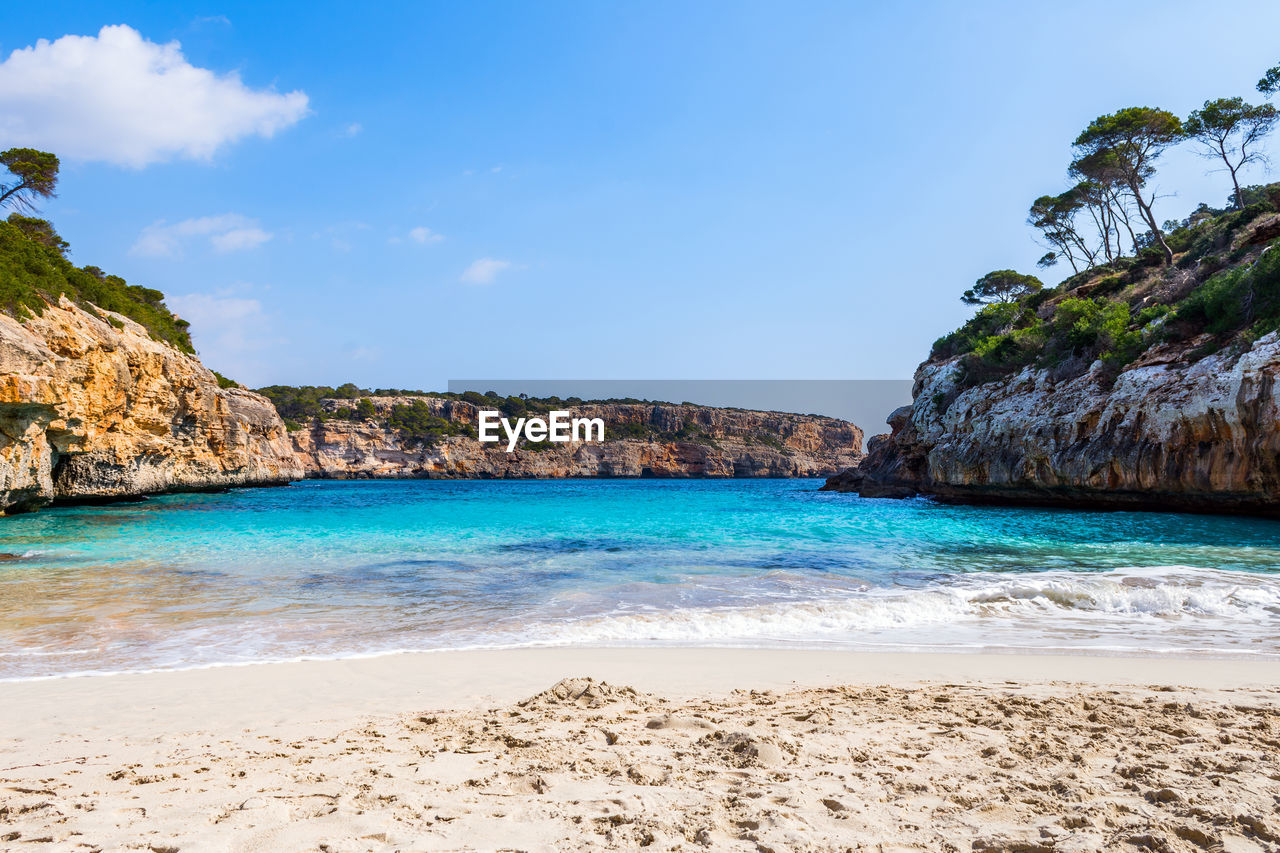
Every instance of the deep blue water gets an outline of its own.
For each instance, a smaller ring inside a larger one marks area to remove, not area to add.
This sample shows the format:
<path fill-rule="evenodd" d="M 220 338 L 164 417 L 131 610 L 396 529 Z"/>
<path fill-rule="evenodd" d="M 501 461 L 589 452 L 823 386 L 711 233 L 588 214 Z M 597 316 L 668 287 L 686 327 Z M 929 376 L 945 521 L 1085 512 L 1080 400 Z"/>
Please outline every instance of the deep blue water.
<path fill-rule="evenodd" d="M 813 480 L 643 481 L 432 481 L 306 482 L 283 488 L 158 497 L 140 503 L 60 508 L 0 520 L 0 551 L 18 556 L 0 563 L 0 676 L 9 678 L 411 650 L 540 644 L 680 644 L 883 648 L 1018 649 L 1280 655 L 1280 522 L 1193 515 L 941 506 L 925 501 L 870 500 L 818 491 Z"/>

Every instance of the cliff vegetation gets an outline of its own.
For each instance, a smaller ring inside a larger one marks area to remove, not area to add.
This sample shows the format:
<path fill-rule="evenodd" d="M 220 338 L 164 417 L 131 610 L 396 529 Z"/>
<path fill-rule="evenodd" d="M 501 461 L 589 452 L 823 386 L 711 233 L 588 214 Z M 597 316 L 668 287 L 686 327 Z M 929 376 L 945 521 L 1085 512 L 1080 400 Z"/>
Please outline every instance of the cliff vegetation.
<path fill-rule="evenodd" d="M 1159 346 L 1190 343 L 1183 360 L 1191 362 L 1221 351 L 1240 353 L 1280 326 L 1280 252 L 1271 251 L 1280 237 L 1280 183 L 1241 187 L 1240 176 L 1247 166 L 1266 161 L 1261 146 L 1280 120 L 1280 111 L 1270 104 L 1253 105 L 1236 97 L 1212 99 L 1183 119 L 1165 110 L 1135 106 L 1098 117 L 1076 137 L 1067 173 L 1073 184 L 1064 192 L 1035 199 L 1027 219 L 1048 251 L 1039 262 L 1042 269 L 1068 263 L 1073 273 L 1056 287 L 1046 288 L 1036 276 L 1000 269 L 984 276 L 960 298 L 981 308 L 963 327 L 935 341 L 928 361 L 934 363 L 959 358 L 962 388 L 999 380 L 1030 366 L 1052 370 L 1056 378 L 1082 374 L 1099 360 L 1113 376 Z M 1230 197 L 1221 209 L 1202 203 L 1184 219 L 1158 223 L 1152 211 L 1159 157 L 1176 145 L 1191 145 L 1230 179 Z M 1275 68 L 1257 84 L 1260 92 L 1272 97 Z"/>
<path fill-rule="evenodd" d="M 187 322 L 175 316 L 165 305 L 162 291 L 130 284 L 118 276 L 108 274 L 96 266 L 78 267 L 68 259 L 69 244 L 58 235 L 51 222 L 22 212 L 33 210 L 35 199 L 53 197 L 59 164 L 55 155 L 30 149 L 12 149 L 0 153 L 0 161 L 12 176 L 7 183 L 0 183 L 0 202 L 15 208 L 0 226 L 0 310 L 20 321 L 32 316 L 38 316 L 64 296 L 73 303 L 96 316 L 106 317 L 97 308 L 120 314 L 140 324 L 151 337 L 187 353 L 194 353 Z"/>
<path fill-rule="evenodd" d="M 1127 256 L 1080 271 L 1056 287 L 1030 289 L 1008 300 L 985 305 L 964 326 L 934 343 L 929 360 L 935 363 L 960 356 L 965 385 L 983 384 L 1018 372 L 1028 366 L 1052 369 L 1059 377 L 1082 373 L 1099 359 L 1115 374 L 1161 344 L 1195 343 L 1186 356 L 1191 362 L 1222 350 L 1242 352 L 1260 338 L 1280 327 L 1280 253 L 1272 250 L 1280 236 L 1280 184 L 1245 189 L 1246 199 L 1254 199 L 1242 209 L 1216 210 L 1203 205 L 1192 215 L 1171 227 L 1165 239 L 1176 257 L 1173 265 L 1165 265 L 1157 252 Z"/>

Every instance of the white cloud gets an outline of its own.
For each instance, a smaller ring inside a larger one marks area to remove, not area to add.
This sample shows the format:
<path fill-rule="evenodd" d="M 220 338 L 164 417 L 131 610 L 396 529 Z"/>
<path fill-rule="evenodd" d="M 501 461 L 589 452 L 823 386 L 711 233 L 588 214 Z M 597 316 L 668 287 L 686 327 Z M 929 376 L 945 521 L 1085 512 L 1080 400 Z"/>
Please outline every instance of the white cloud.
<path fill-rule="evenodd" d="M 511 263 L 507 261 L 489 258 L 481 258 L 471 263 L 461 275 L 460 281 L 470 284 L 491 284 L 499 274 L 512 267 Z"/>
<path fill-rule="evenodd" d="M 270 137 L 307 115 L 308 96 L 300 90 L 287 93 L 247 87 L 235 71 L 223 75 L 189 64 L 176 41 L 161 45 L 147 40 L 129 25 L 104 26 L 97 36 L 64 36 L 52 42 L 41 39 L 33 46 L 13 51 L 0 65 L 0 136 L 8 144 L 48 149 L 67 159 L 104 161 L 137 168 L 176 157 L 208 159 L 224 144 L 252 135 Z"/>
<path fill-rule="evenodd" d="M 358 122 L 353 122 L 346 125 L 343 129 L 342 134 L 348 138 L 358 136 L 363 130 L 362 124 Z"/>
<path fill-rule="evenodd" d="M 409 238 L 415 242 L 422 244 L 431 244 L 440 242 L 444 239 L 443 235 L 433 232 L 431 229 L 424 226 L 420 226 L 414 228 L 409 231 Z"/>
<path fill-rule="evenodd" d="M 228 252 L 252 249 L 272 239 L 273 235 L 260 227 L 258 222 L 238 214 L 223 215 L 194 218 L 171 224 L 161 220 L 144 228 L 130 250 L 131 255 L 150 257 L 178 257 L 182 255 L 184 246 L 190 239 L 205 237 L 216 251 Z"/>
<path fill-rule="evenodd" d="M 254 248 L 270 240 L 273 235 L 257 227 L 250 227 L 246 228 L 237 228 L 221 234 L 215 234 L 210 237 L 210 241 L 217 251 L 228 252 Z"/>

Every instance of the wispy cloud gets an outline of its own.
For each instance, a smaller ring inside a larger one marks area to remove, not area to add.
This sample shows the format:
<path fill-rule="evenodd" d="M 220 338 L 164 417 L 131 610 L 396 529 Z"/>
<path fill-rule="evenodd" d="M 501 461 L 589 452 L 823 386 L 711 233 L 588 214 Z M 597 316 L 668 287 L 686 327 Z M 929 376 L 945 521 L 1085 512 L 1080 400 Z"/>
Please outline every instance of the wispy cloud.
<path fill-rule="evenodd" d="M 312 234 L 312 239 L 320 240 L 327 239 L 334 250 L 341 252 L 351 252 L 356 234 L 369 230 L 373 227 L 367 223 L 355 221 L 335 224 L 327 227 L 321 231 Z"/>
<path fill-rule="evenodd" d="M 190 322 L 193 339 L 205 364 L 232 378 L 253 385 L 261 378 L 263 352 L 285 341 L 273 333 L 274 324 L 259 300 L 243 294 L 250 286 L 242 284 L 235 287 L 210 293 L 194 293 L 170 296 L 167 301 L 177 314 Z"/>
<path fill-rule="evenodd" d="M 181 257 L 187 243 L 195 239 L 207 239 L 212 248 L 219 252 L 233 252 L 255 248 L 272 239 L 273 235 L 261 228 L 257 221 L 238 214 L 228 214 L 193 218 L 170 224 L 163 219 L 144 228 L 130 250 L 131 255 L 147 257 Z"/>
<path fill-rule="evenodd" d="M 128 25 L 104 26 L 96 36 L 66 35 L 52 42 L 41 39 L 33 46 L 13 51 L 0 65 L 0 136 L 9 144 L 49 149 L 68 159 L 103 161 L 136 168 L 177 157 L 207 160 L 222 146 L 253 134 L 267 138 L 301 120 L 308 112 L 308 96 L 300 90 L 287 93 L 247 87 L 235 72 L 221 74 L 189 64 L 176 41 L 161 45 L 150 41 Z"/>
<path fill-rule="evenodd" d="M 381 359 L 382 351 L 380 348 L 356 344 L 349 342 L 343 348 L 347 358 L 353 361 L 376 362 Z"/>
<path fill-rule="evenodd" d="M 443 236 L 424 226 L 419 226 L 409 230 L 409 238 L 413 241 L 420 244 L 430 244 L 440 242 L 444 240 Z"/>
<path fill-rule="evenodd" d="M 349 138 L 359 135 L 363 130 L 362 124 L 358 122 L 353 122 L 344 126 L 342 130 L 342 135 Z"/>
<path fill-rule="evenodd" d="M 469 284 L 485 285 L 490 284 L 496 279 L 498 275 L 513 267 L 512 262 L 490 258 L 481 258 L 471 263 L 464 271 L 460 277 L 461 282 Z"/>

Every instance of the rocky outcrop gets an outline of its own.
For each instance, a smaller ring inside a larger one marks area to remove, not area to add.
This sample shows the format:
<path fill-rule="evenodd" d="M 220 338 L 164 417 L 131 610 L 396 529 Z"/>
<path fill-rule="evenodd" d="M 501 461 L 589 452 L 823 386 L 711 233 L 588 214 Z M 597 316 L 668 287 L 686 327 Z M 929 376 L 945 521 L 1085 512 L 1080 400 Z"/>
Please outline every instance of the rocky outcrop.
<path fill-rule="evenodd" d="M 56 500 L 114 499 L 160 492 L 285 483 L 303 475 L 283 423 L 268 400 L 247 390 L 220 388 L 214 375 L 194 357 L 152 339 L 141 325 L 113 312 L 84 310 L 64 299 L 23 323 L 0 313 L 0 511 L 28 511 Z"/>
<path fill-rule="evenodd" d="M 607 441 L 544 445 L 541 450 L 522 445 L 509 454 L 504 444 L 481 443 L 473 436 L 451 436 L 419 442 L 385 425 L 385 417 L 394 405 L 426 404 L 433 415 L 467 427 L 477 424 L 478 407 L 464 401 L 429 397 L 370 397 L 378 416 L 364 420 L 318 419 L 291 433 L 293 444 L 310 478 L 527 478 L 594 477 L 825 477 L 860 460 L 863 434 L 855 425 L 833 418 L 683 405 L 649 404 L 584 405 L 569 409 L 574 417 L 603 418 Z M 350 405 L 352 401 L 324 401 L 330 412 Z M 619 431 L 650 434 L 634 438 L 618 438 Z"/>
<path fill-rule="evenodd" d="M 1015 376 L 965 388 L 958 359 L 924 363 L 916 373 L 912 404 L 889 417 L 890 434 L 872 438 L 862 465 L 830 479 L 825 488 L 885 498 L 924 494 L 946 501 L 1049 504 L 1247 513 L 1280 516 L 1280 409 L 1276 397 L 1280 363 L 1280 337 L 1272 332 L 1243 351 L 1224 351 L 1194 361 L 1196 351 L 1208 338 L 1154 348 L 1114 377 L 1099 361 L 1081 375 L 1057 379 L 1052 371 L 1027 367 Z"/>

